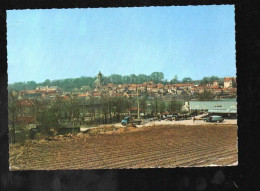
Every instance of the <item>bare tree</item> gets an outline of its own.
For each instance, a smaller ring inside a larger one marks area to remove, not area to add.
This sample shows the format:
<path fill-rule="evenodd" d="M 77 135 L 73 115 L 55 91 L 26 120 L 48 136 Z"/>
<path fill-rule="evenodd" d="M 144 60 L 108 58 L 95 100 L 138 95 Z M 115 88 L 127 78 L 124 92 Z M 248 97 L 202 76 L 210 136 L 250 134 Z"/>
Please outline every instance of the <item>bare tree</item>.
<path fill-rule="evenodd" d="M 18 95 L 16 94 L 12 91 L 8 94 L 8 117 L 9 125 L 11 126 L 10 131 L 11 129 L 10 133 L 11 131 L 10 135 L 11 143 L 15 143 L 16 141 L 15 131 L 16 129 L 16 124 L 15 124 L 17 119 L 18 113 L 17 103 L 18 99 Z"/>

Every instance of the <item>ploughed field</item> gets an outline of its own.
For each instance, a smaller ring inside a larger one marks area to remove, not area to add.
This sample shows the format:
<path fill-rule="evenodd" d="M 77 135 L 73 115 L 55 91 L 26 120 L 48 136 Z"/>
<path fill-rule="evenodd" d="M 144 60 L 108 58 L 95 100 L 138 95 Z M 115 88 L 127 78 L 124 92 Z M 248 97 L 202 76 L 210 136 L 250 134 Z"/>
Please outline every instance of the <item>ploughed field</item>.
<path fill-rule="evenodd" d="M 191 126 L 179 125 L 155 126 L 139 128 L 136 129 L 131 127 L 123 131 L 123 128 L 113 131 L 95 135 L 82 134 L 75 136 L 60 137 L 50 141 L 27 141 L 24 145 L 16 144 L 10 145 L 10 166 L 12 170 L 34 170 L 77 169 L 126 168 L 172 167 L 183 166 L 233 165 L 237 162 L 237 125 L 212 124 L 207 125 L 195 125 Z"/>

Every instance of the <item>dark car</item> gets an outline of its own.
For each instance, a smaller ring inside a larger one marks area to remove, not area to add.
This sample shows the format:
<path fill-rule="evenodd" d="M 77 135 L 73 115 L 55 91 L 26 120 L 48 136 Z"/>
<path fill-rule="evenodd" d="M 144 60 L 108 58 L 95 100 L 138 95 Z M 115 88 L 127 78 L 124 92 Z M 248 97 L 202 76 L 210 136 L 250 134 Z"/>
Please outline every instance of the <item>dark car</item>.
<path fill-rule="evenodd" d="M 219 123 L 224 121 L 224 118 L 222 116 L 218 116 L 214 115 L 216 116 L 212 116 L 205 118 L 204 119 L 205 122 L 218 122 Z"/>

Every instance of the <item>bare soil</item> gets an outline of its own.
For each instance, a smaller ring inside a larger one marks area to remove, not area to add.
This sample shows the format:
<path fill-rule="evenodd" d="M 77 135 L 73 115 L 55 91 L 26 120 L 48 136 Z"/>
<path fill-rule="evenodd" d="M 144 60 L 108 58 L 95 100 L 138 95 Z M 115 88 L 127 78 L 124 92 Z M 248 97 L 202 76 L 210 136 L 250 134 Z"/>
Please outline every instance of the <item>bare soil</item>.
<path fill-rule="evenodd" d="M 68 169 L 95 169 L 128 168 L 154 168 L 163 167 L 167 168 L 172 167 L 231 165 L 237 164 L 237 126 L 232 124 L 206 124 L 202 125 L 162 125 L 144 126 L 136 128 L 132 127 L 127 127 L 127 129 L 120 128 L 116 130 L 97 133 L 99 134 L 82 134 L 56 137 L 50 141 L 40 140 L 42 141 L 28 141 L 22 145 L 16 144 L 10 145 L 10 164 L 11 170 L 45 170 Z"/>

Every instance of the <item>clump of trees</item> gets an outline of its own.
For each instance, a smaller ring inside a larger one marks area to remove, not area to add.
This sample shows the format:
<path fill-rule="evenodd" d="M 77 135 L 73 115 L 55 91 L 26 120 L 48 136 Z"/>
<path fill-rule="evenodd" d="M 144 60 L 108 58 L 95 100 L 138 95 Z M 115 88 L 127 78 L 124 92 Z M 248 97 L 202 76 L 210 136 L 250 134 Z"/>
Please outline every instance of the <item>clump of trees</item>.
<path fill-rule="evenodd" d="M 202 93 L 196 93 L 195 96 L 197 100 L 202 101 L 207 101 L 214 100 L 216 96 L 215 94 L 208 90 L 204 90 L 204 92 Z"/>
<path fill-rule="evenodd" d="M 202 84 L 206 84 L 211 83 L 215 81 L 219 81 L 219 77 L 215 76 L 211 76 L 209 77 L 205 77 L 199 82 Z"/>
<path fill-rule="evenodd" d="M 178 100 L 172 99 L 171 100 L 168 107 L 168 111 L 171 113 L 176 113 L 180 111 L 183 104 L 182 103 L 177 101 Z"/>

